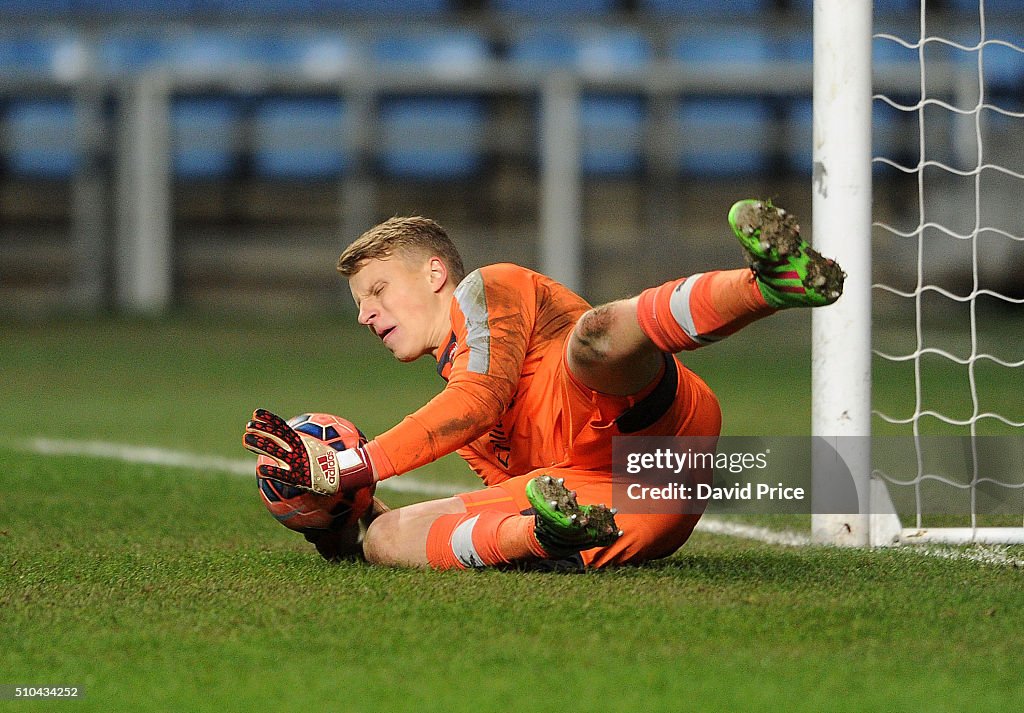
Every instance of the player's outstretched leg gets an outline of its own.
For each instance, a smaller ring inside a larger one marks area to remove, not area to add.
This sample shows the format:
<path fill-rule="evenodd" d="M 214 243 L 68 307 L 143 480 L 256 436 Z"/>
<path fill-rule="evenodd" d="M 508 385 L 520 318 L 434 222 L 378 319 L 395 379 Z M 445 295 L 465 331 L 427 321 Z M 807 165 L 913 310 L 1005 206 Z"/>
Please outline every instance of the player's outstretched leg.
<path fill-rule="evenodd" d="M 535 533 L 537 540 L 550 556 L 556 558 L 569 556 L 580 551 L 611 544 L 622 534 L 615 522 L 615 510 L 607 508 L 603 505 L 579 505 L 576 500 L 575 493 L 566 488 L 562 479 L 544 475 L 532 479 L 526 486 L 526 495 L 535 512 Z"/>
<path fill-rule="evenodd" d="M 742 245 L 761 292 L 767 303 L 776 308 L 824 306 L 835 302 L 842 293 L 845 274 L 835 261 L 824 257 L 812 248 L 800 235 L 800 229 L 795 217 L 768 200 L 746 199 L 732 205 L 728 218 L 733 231 Z"/>

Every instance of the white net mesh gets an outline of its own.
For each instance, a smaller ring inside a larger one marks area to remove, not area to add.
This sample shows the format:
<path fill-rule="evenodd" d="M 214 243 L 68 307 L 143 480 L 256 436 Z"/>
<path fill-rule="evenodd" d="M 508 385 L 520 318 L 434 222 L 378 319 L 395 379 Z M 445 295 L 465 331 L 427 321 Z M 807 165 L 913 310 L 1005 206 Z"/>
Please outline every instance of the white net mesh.
<path fill-rule="evenodd" d="M 986 0 L 976 0 L 969 11 L 961 0 L 938 4 L 923 0 L 916 22 L 902 25 L 877 13 L 874 41 L 874 262 L 875 266 L 873 398 L 876 435 L 912 436 L 914 454 L 897 464 L 876 462 L 876 475 L 887 481 L 903 517 L 912 517 L 915 527 L 1024 526 L 1024 485 L 1018 444 L 1024 435 L 1024 165 L 1024 4 L 1006 2 L 986 13 Z M 994 498 L 1009 506 L 1011 514 L 987 510 Z M 930 516 L 929 504 L 938 498 L 942 515 Z M 948 508 L 951 491 L 959 505 Z"/>

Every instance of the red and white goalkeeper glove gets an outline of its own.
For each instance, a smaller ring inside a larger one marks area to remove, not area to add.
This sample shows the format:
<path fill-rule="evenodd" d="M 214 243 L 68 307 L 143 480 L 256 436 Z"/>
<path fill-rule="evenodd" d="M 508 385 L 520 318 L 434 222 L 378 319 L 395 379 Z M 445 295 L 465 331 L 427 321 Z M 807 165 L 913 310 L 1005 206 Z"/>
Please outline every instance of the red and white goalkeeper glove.
<path fill-rule="evenodd" d="M 284 483 L 319 494 L 328 495 L 341 491 L 355 491 L 373 484 L 376 480 L 371 460 L 364 447 L 338 451 L 323 442 L 295 430 L 282 418 L 264 409 L 256 409 L 243 437 L 243 445 L 254 453 L 269 456 L 282 466 L 258 465 L 257 472 L 258 476 Z"/>

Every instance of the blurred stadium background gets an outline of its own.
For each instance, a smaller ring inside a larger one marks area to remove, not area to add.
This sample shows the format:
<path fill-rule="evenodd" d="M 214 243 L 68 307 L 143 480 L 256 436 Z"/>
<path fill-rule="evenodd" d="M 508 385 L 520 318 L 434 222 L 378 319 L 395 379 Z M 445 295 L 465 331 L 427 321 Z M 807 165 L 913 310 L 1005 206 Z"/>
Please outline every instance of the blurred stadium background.
<path fill-rule="evenodd" d="M 615 298 L 682 273 L 738 263 L 739 256 L 725 235 L 724 213 L 735 197 L 769 194 L 810 220 L 812 41 L 811 0 L 259 0 L 2 0 L 0 18 L 0 315 L 37 316 L 72 310 L 88 313 L 184 310 L 308 312 L 327 303 L 349 304 L 332 266 L 341 248 L 374 222 L 395 214 L 430 214 L 448 227 L 472 266 L 508 259 L 554 274 L 595 302 Z M 977 54 L 937 46 L 927 81 L 929 95 L 976 101 Z M 917 101 L 922 91 L 917 51 L 875 40 L 875 82 L 891 95 Z M 918 154 L 918 116 L 875 102 L 875 151 L 913 165 Z M 1013 111 L 1024 107 L 1024 54 L 992 47 L 984 58 L 989 99 Z M 884 164 L 876 166 L 876 218 L 897 226 L 917 209 L 916 181 Z M 978 0 L 936 0 L 927 4 L 930 31 L 977 43 Z M 930 147 L 944 146 L 952 161 L 976 155 L 974 119 L 925 114 Z M 997 116 L 983 126 L 988 158 L 1020 171 L 1024 163 L 1021 125 Z M 980 264 L 984 284 L 1020 295 L 1020 247 L 1006 239 Z M 997 227 L 1024 223 L 1015 184 L 996 177 L 985 188 L 986 222 Z M 876 1 L 876 25 L 899 37 L 919 38 L 918 0 Z M 987 36 L 1019 40 L 1024 10 L 1017 0 L 986 0 Z M 973 186 L 949 178 L 928 197 L 954 225 L 967 206 L 973 215 Z M 970 279 L 970 265 L 949 249 L 931 281 Z"/>

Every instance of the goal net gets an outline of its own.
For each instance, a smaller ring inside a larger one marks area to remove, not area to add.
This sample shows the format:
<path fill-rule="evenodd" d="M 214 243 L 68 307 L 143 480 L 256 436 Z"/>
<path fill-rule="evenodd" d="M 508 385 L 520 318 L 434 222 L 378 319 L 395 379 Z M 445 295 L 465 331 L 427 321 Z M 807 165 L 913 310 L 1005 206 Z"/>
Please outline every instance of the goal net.
<path fill-rule="evenodd" d="M 870 244 L 870 256 L 853 255 L 847 271 L 868 269 L 873 281 L 851 283 L 853 309 L 815 321 L 815 434 L 845 439 L 862 497 L 860 516 L 814 516 L 815 539 L 841 544 L 1024 542 L 1024 328 L 1024 5 L 993 0 L 919 0 L 914 14 L 890 13 L 892 3 L 876 3 L 874 18 L 867 17 L 872 63 L 870 104 L 853 98 L 850 105 L 817 96 L 827 88 L 816 76 L 816 172 L 815 190 L 820 193 L 819 169 L 832 196 L 815 200 L 815 242 L 834 240 L 836 213 L 854 227 L 853 237 Z M 857 2 L 815 2 L 816 61 L 829 65 L 821 73 L 850 80 L 859 56 L 835 57 L 837 45 L 828 43 L 825 30 L 834 23 L 850 32 L 866 22 Z M 855 147 L 836 148 L 850 115 L 871 124 L 869 175 L 863 176 Z M 836 204 L 845 197 L 856 206 L 860 197 L 843 196 L 845 179 L 869 188 L 869 219 Z M 818 212 L 828 211 L 824 229 Z"/>

